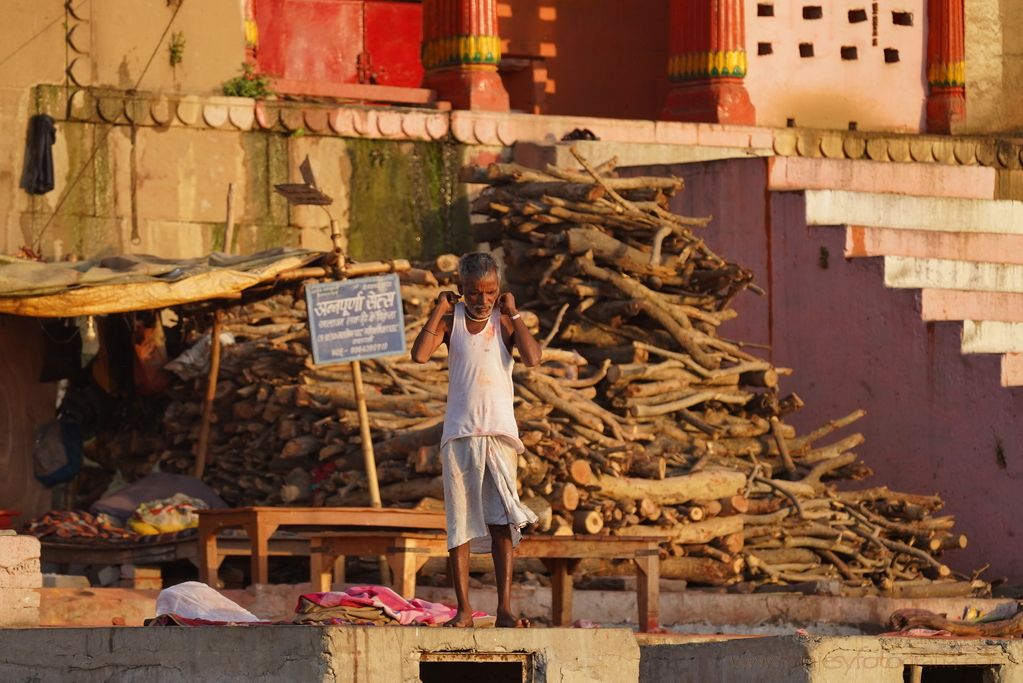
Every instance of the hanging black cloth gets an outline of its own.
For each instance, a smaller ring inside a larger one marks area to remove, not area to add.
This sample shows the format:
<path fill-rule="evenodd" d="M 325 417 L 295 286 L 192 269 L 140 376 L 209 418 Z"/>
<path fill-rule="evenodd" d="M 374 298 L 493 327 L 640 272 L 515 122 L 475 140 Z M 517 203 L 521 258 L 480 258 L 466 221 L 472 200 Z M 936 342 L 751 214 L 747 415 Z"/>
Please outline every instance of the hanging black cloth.
<path fill-rule="evenodd" d="M 52 147 L 56 139 L 55 119 L 43 113 L 30 117 L 22 177 L 20 186 L 31 194 L 44 194 L 54 189 L 54 173 Z"/>

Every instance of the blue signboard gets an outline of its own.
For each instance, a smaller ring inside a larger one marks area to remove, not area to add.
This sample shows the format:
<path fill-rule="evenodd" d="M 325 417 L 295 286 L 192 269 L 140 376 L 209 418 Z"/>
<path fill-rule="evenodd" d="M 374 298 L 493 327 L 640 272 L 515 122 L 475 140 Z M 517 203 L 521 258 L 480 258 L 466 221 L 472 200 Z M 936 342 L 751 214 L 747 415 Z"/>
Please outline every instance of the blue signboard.
<path fill-rule="evenodd" d="M 406 342 L 399 280 L 396 274 L 306 285 L 308 321 L 315 364 L 328 364 L 405 354 Z"/>

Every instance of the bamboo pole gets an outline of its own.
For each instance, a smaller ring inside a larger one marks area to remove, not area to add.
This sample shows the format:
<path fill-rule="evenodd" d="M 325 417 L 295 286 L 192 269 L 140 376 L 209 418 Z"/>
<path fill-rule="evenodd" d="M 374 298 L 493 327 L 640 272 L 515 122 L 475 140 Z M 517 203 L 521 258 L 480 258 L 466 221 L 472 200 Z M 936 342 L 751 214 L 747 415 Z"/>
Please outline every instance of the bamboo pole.
<path fill-rule="evenodd" d="M 206 466 L 210 427 L 219 371 L 221 350 L 220 335 L 222 323 L 221 310 L 217 308 L 214 312 L 213 326 L 211 331 L 210 360 L 207 382 L 207 388 L 203 403 L 200 429 L 197 446 L 194 472 L 193 476 L 197 479 L 201 480 Z"/>
<path fill-rule="evenodd" d="M 232 254 L 233 250 L 232 246 L 234 229 L 235 215 L 235 207 L 233 183 L 229 183 L 227 194 L 226 223 L 225 232 L 224 253 L 228 254 Z"/>

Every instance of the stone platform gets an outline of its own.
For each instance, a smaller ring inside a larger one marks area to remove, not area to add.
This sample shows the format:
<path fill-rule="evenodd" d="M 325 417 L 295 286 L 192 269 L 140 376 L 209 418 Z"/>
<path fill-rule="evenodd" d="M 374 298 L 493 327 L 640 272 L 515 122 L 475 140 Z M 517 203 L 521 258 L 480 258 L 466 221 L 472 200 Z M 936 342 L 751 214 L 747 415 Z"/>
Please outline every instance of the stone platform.
<path fill-rule="evenodd" d="M 189 681 L 245 682 L 270 681 L 364 683 L 485 681 L 489 683 L 603 682 L 622 683 L 639 680 L 639 648 L 632 633 L 624 629 L 459 629 L 400 627 L 330 627 L 272 625 L 243 627 L 180 627 L 0 629 L 0 681 L 151 683 Z"/>
<path fill-rule="evenodd" d="M 904 681 L 972 683 L 1023 683 L 1023 642 L 1013 640 L 844 636 L 731 637 L 727 636 L 635 635 L 627 629 L 454 629 L 402 627 L 330 627 L 273 625 L 244 627 L 131 627 L 0 629 L 0 681 L 158 683 L 162 681 L 319 681 L 333 683 L 361 683 L 485 681 L 489 683 L 605 682 L 612 683 L 773 683 L 900 683 Z"/>

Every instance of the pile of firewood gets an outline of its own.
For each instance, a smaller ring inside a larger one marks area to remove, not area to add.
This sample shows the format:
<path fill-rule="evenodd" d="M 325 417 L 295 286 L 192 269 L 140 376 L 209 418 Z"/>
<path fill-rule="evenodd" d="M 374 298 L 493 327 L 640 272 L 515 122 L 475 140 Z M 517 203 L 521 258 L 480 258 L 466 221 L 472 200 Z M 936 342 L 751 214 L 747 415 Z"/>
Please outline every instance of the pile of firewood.
<path fill-rule="evenodd" d="M 667 210 L 670 195 L 683 189 L 682 179 L 657 177 L 617 177 L 611 163 L 594 168 L 580 158 L 581 170 L 532 170 L 504 163 L 466 171 L 465 180 L 486 184 L 472 208 L 489 219 L 473 226 L 475 238 L 503 255 L 508 282 L 532 330 L 545 346 L 543 364 L 533 369 L 515 366 L 516 413 L 525 450 L 518 462 L 522 499 L 541 516 L 540 532 L 655 536 L 663 540 L 662 576 L 736 590 L 791 589 L 849 594 L 958 595 L 982 593 L 988 585 L 971 577 L 956 577 L 940 559 L 944 550 L 966 546 L 951 516 L 936 516 L 941 499 L 874 488 L 838 491 L 837 482 L 860 480 L 872 473 L 853 450 L 863 442 L 861 434 L 835 435 L 863 415 L 861 410 L 800 436 L 783 418 L 803 405 L 798 396 L 779 394 L 779 377 L 788 373 L 718 334 L 719 325 L 735 316 L 728 303 L 743 289 L 757 291 L 749 271 L 714 254 L 694 231 L 710 219 L 676 216 Z M 233 309 L 223 323 L 240 341 L 224 348 L 206 481 L 233 505 L 364 505 L 369 504 L 349 365 L 314 367 L 309 351 L 303 299 L 296 294 Z M 407 357 L 375 360 L 362 364 L 384 505 L 439 505 L 442 494 L 438 448 L 446 394 L 446 367 L 443 346 L 431 362 L 418 366 Z M 410 346 L 441 290 L 455 287 L 457 258 L 448 254 L 400 275 Z M 163 468 L 188 472 L 198 422 L 199 381 L 180 384 L 164 421 Z M 612 563 L 592 563 L 582 568 L 593 574 L 618 572 Z"/>

